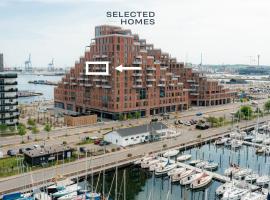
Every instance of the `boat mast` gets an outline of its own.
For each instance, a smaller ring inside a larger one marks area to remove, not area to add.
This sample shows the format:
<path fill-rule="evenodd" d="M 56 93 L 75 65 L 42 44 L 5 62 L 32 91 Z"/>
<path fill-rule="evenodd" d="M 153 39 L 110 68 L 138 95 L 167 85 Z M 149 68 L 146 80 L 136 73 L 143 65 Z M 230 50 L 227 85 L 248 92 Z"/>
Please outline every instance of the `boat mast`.
<path fill-rule="evenodd" d="M 117 188 L 118 190 L 117 186 L 118 182 L 118 177 L 117 179 L 118 175 L 118 166 L 116 166 L 116 174 L 115 187 L 115 200 L 119 199 L 117 197 Z"/>
<path fill-rule="evenodd" d="M 126 200 L 126 168 L 124 171 L 124 200 Z"/>

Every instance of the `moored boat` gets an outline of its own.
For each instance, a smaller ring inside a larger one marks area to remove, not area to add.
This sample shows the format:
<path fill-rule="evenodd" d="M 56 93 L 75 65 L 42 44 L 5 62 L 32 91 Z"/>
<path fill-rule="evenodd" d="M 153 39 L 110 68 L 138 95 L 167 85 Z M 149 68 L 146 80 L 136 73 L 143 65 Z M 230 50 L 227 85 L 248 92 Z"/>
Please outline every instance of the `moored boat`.
<path fill-rule="evenodd" d="M 188 154 L 184 154 L 186 155 L 181 155 L 177 157 L 177 161 L 181 162 L 191 159 L 192 155 Z"/>
<path fill-rule="evenodd" d="M 193 174 L 184 178 L 180 180 L 180 184 L 183 185 L 188 185 L 192 183 L 194 181 L 200 178 L 205 174 L 203 173 L 197 173 Z"/>
<path fill-rule="evenodd" d="M 170 150 L 166 152 L 162 155 L 167 158 L 170 157 L 176 156 L 179 152 L 179 150 Z"/>
<path fill-rule="evenodd" d="M 190 188 L 192 189 L 196 189 L 201 188 L 206 186 L 211 182 L 213 177 L 205 173 L 204 172 L 203 176 L 196 180 L 191 183 Z"/>

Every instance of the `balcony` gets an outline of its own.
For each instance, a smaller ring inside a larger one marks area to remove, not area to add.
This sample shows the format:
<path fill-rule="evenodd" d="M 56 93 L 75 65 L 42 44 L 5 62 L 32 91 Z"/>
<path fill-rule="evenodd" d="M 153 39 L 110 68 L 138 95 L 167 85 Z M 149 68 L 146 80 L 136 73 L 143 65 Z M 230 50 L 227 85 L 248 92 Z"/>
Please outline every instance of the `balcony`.
<path fill-rule="evenodd" d="M 134 62 L 133 60 L 133 65 L 138 65 L 142 64 L 142 61 L 136 60 Z"/>
<path fill-rule="evenodd" d="M 190 93 L 190 95 L 194 96 L 198 96 L 200 94 L 198 93 Z"/>
<path fill-rule="evenodd" d="M 168 68 L 168 66 L 160 66 L 160 70 L 167 70 Z"/>
<path fill-rule="evenodd" d="M 153 82 L 157 80 L 153 78 L 152 78 L 151 79 L 147 79 L 148 82 Z"/>
<path fill-rule="evenodd" d="M 137 79 L 134 81 L 138 82 L 142 82 L 142 79 Z"/>
<path fill-rule="evenodd" d="M 69 82 L 64 82 L 65 85 L 69 84 Z"/>
<path fill-rule="evenodd" d="M 96 82 L 100 82 L 102 80 L 100 79 L 94 78 L 93 81 Z"/>
<path fill-rule="evenodd" d="M 142 75 L 141 73 L 133 73 L 132 76 L 139 77 L 143 76 Z"/>
<path fill-rule="evenodd" d="M 71 83 L 71 85 L 77 85 L 77 83 L 73 83 L 75 82 Z"/>
<path fill-rule="evenodd" d="M 84 86 L 84 84 L 82 83 L 80 83 L 79 86 Z"/>
<path fill-rule="evenodd" d="M 196 81 L 194 80 L 190 79 L 186 81 L 189 83 L 194 83 Z"/>
<path fill-rule="evenodd" d="M 153 87 L 153 85 L 151 84 L 147 84 L 148 89 L 149 87 Z"/>
<path fill-rule="evenodd" d="M 110 89 L 112 87 L 109 85 L 102 85 L 101 87 L 105 89 Z"/>
<path fill-rule="evenodd" d="M 160 77 L 160 81 L 166 81 L 166 79 L 162 77 L 161 79 Z"/>
<path fill-rule="evenodd" d="M 85 79 L 81 77 L 77 79 L 80 81 L 83 81 Z"/>
<path fill-rule="evenodd" d="M 175 86 L 175 84 L 174 83 L 170 83 L 169 86 Z"/>
<path fill-rule="evenodd" d="M 109 81 L 106 79 L 101 79 L 101 82 L 105 83 Z"/>
<path fill-rule="evenodd" d="M 158 60 L 155 60 L 154 63 L 155 64 L 159 64 L 162 63 Z"/>
<path fill-rule="evenodd" d="M 158 86 L 161 87 L 165 87 L 167 85 L 164 83 L 159 83 Z"/>
<path fill-rule="evenodd" d="M 177 81 L 179 79 L 175 77 L 172 78 L 173 81 Z"/>
<path fill-rule="evenodd" d="M 17 85 L 17 81 L 11 82 L 6 82 L 6 80 L 3 84 L 3 82 L 0 82 L 0 85 Z"/>
<path fill-rule="evenodd" d="M 90 87 L 94 85 L 88 83 L 84 85 L 86 86 L 84 87 Z"/>
<path fill-rule="evenodd" d="M 153 76 L 155 74 L 151 73 L 147 73 L 147 76 Z"/>
<path fill-rule="evenodd" d="M 75 80 L 77 78 L 73 77 L 70 77 L 70 80 Z"/>
<path fill-rule="evenodd" d="M 142 85 L 133 85 L 133 88 L 142 88 Z"/>
<path fill-rule="evenodd" d="M 182 82 L 178 82 L 177 85 L 179 86 L 184 84 Z"/>
<path fill-rule="evenodd" d="M 147 69 L 146 67 L 147 71 L 156 71 L 156 68 L 154 67 L 147 67 Z"/>
<path fill-rule="evenodd" d="M 10 89 L 4 90 L 0 90 L 0 92 L 17 92 L 19 90 L 16 88 L 12 88 Z"/>
<path fill-rule="evenodd" d="M 170 72 L 167 72 L 166 75 L 168 76 L 172 76 L 174 74 Z"/>

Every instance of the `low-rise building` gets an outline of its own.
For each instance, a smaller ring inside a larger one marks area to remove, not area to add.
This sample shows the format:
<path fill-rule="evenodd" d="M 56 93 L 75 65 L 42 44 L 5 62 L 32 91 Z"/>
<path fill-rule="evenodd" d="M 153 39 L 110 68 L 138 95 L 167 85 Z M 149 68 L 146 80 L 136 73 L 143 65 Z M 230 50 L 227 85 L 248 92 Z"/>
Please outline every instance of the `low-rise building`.
<path fill-rule="evenodd" d="M 123 147 L 127 146 L 146 142 L 151 141 L 158 140 L 163 136 L 169 131 L 169 128 L 164 124 L 160 122 L 156 122 L 150 124 L 127 128 L 115 130 L 108 133 L 104 136 L 104 140 Z"/>
<path fill-rule="evenodd" d="M 67 159 L 72 157 L 73 150 L 71 147 L 62 145 L 57 145 L 53 146 L 50 146 L 42 148 L 36 148 L 29 150 L 23 152 L 25 161 L 32 166 L 47 164 L 54 161 L 60 160 Z"/>
<path fill-rule="evenodd" d="M 97 115 L 95 114 L 87 115 L 89 114 L 81 114 L 77 115 L 65 115 L 64 118 L 64 123 L 68 126 L 77 126 L 93 124 L 97 123 Z"/>

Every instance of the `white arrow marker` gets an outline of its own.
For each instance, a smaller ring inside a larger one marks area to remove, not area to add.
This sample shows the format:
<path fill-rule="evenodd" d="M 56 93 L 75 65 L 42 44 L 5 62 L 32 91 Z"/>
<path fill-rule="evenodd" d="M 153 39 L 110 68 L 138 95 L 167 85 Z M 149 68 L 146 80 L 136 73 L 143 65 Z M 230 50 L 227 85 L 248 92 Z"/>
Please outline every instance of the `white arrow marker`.
<path fill-rule="evenodd" d="M 124 67 L 121 65 L 115 68 L 115 69 L 121 72 L 124 70 L 141 70 L 141 67 Z"/>

